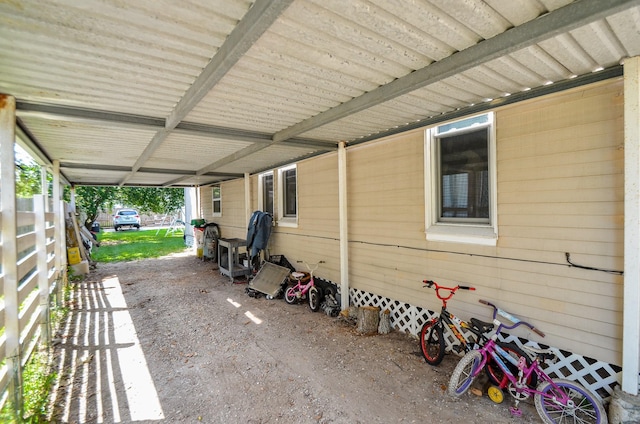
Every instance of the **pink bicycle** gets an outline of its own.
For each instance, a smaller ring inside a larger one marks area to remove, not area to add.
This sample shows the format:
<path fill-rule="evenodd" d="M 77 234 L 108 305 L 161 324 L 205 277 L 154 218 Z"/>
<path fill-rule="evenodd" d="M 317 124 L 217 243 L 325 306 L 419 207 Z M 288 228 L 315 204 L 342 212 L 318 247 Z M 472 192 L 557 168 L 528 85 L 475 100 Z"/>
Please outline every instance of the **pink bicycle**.
<path fill-rule="evenodd" d="M 308 298 L 309 307 L 314 312 L 319 311 L 322 296 L 319 289 L 315 285 L 313 273 L 323 261 L 319 261 L 318 263 L 309 265 L 309 264 L 303 261 L 296 261 L 299 263 L 304 263 L 310 273 L 299 272 L 295 271 L 290 274 L 296 280 L 296 284 L 287 288 L 284 297 L 285 301 L 289 304 L 293 304 Z M 306 280 L 307 274 L 309 277 L 309 281 L 305 283 L 302 281 Z"/>

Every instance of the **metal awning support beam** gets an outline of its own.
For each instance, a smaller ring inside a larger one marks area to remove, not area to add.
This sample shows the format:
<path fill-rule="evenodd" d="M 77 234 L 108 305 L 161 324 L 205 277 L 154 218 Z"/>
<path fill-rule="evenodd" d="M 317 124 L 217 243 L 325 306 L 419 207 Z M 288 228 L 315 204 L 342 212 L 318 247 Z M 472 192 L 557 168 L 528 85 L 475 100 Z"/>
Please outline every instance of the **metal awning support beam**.
<path fill-rule="evenodd" d="M 130 173 L 120 182 L 120 186 L 124 185 L 138 170 L 164 141 L 169 134 L 227 73 L 253 45 L 260 37 L 276 20 L 285 9 L 291 4 L 294 0 L 257 0 L 229 35 L 223 44 L 177 104 L 165 122 L 165 128 L 158 131 L 134 165 Z"/>
<path fill-rule="evenodd" d="M 452 76 L 555 36 L 591 23 L 640 4 L 640 0 L 580 0 L 568 5 L 488 39 L 373 90 L 274 134 L 274 141 L 279 142 L 351 115 Z"/>
<path fill-rule="evenodd" d="M 274 142 L 267 144 L 254 144 L 237 151 L 230 155 L 204 167 L 197 171 L 195 175 L 201 175 L 210 174 L 213 170 L 243 158 L 249 156 L 274 144 Z M 312 146 L 318 151 L 325 152 L 334 151 L 337 145 L 323 144 L 319 149 L 318 146 Z"/>
<path fill-rule="evenodd" d="M 79 122 L 91 125 L 159 131 L 164 129 L 164 119 L 141 115 L 117 113 L 70 106 L 36 103 L 23 100 L 17 100 L 17 115 L 22 118 L 35 117 L 42 119 L 71 121 L 72 122 Z M 228 140 L 271 144 L 273 135 L 269 133 L 246 130 L 182 121 L 171 132 L 189 134 L 199 136 L 220 138 Z M 289 145 L 293 145 L 317 148 L 327 148 L 334 149 L 338 143 L 332 141 L 303 138 L 292 138 L 282 142 Z"/>
<path fill-rule="evenodd" d="M 269 27 L 273 24 L 283 11 L 287 9 L 294 0 L 256 0 L 247 13 L 233 30 L 215 55 L 178 103 L 166 121 L 166 129 L 174 129 L 184 118 L 209 92 L 253 45 Z"/>
<path fill-rule="evenodd" d="M 16 135 L 16 140 L 19 145 L 32 156 L 32 157 L 40 166 L 51 170 L 53 167 L 53 162 L 47 154 L 42 148 L 36 137 L 32 134 L 24 124 L 19 117 L 16 117 L 16 125 L 15 129 Z M 62 173 L 60 175 L 61 181 L 65 184 L 70 185 L 68 178 Z"/>
<path fill-rule="evenodd" d="M 196 172 L 196 175 L 202 175 L 207 173 L 219 167 L 240 159 L 246 157 L 259 151 L 264 149 L 274 143 L 269 144 L 254 144 L 244 148 L 234 153 L 207 166 L 202 168 Z"/>
<path fill-rule="evenodd" d="M 62 105 L 56 105 L 32 102 L 25 100 L 17 100 L 17 115 L 20 117 L 36 117 L 53 120 L 62 119 L 66 121 L 89 123 L 94 123 L 98 125 L 115 124 L 120 127 L 129 126 L 137 128 L 150 128 L 157 129 L 164 128 L 164 119 L 132 114 L 128 114 Z"/>

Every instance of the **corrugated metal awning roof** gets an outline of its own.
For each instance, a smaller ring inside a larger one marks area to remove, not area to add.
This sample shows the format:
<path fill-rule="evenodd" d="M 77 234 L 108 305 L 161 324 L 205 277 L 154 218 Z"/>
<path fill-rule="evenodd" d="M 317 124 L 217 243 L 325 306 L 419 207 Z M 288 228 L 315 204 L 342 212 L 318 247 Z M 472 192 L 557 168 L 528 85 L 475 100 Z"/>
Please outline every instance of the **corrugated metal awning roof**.
<path fill-rule="evenodd" d="M 58 160 L 65 178 L 76 184 L 182 186 L 207 184 L 256 172 L 335 149 L 338 141 L 360 142 L 468 111 L 498 101 L 513 101 L 551 88 L 620 74 L 621 60 L 640 54 L 640 0 L 456 0 L 395 1 L 391 0 L 259 0 L 254 2 L 235 0 L 177 2 L 96 0 L 42 2 L 35 0 L 0 2 L 0 91 L 17 97 L 20 136 L 40 148 L 49 161 Z"/>

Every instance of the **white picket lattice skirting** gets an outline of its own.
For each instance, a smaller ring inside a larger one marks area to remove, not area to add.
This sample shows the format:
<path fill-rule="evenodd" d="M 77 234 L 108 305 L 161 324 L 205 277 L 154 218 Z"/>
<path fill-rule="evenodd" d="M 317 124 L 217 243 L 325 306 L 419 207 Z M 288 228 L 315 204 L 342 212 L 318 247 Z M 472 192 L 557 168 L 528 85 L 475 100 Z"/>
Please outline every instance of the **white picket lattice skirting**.
<path fill-rule="evenodd" d="M 546 363 L 545 370 L 551 377 L 564 378 L 577 381 L 599 396 L 604 402 L 608 402 L 613 393 L 613 388 L 621 382 L 621 368 L 617 366 L 562 350 L 554 347 L 550 347 L 558 359 L 553 363 Z M 390 318 L 391 326 L 397 330 L 417 336 L 425 322 L 439 314 L 439 313 L 356 289 L 350 289 L 350 303 L 355 306 L 376 306 L 390 311 Z M 547 348 L 548 346 L 510 335 L 503 335 L 503 341 L 513 342 L 521 346 L 525 344 L 540 348 Z M 456 353 L 451 349 L 456 340 L 451 333 L 447 331 L 447 351 Z"/>

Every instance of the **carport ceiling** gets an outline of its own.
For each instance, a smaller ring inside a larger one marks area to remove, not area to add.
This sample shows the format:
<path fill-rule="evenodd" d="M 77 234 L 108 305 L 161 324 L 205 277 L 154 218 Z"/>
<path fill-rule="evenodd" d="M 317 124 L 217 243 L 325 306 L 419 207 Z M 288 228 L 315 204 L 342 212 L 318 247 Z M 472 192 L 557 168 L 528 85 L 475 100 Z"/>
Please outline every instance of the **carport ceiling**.
<path fill-rule="evenodd" d="M 47 163 L 59 161 L 64 178 L 77 185 L 187 186 L 204 185 L 257 172 L 336 149 L 338 141 L 358 143 L 459 115 L 574 85 L 621 75 L 622 60 L 640 54 L 640 0 L 255 0 L 124 1 L 118 0 L 16 0 L 0 3 L 0 91 L 17 98 L 18 138 Z"/>

